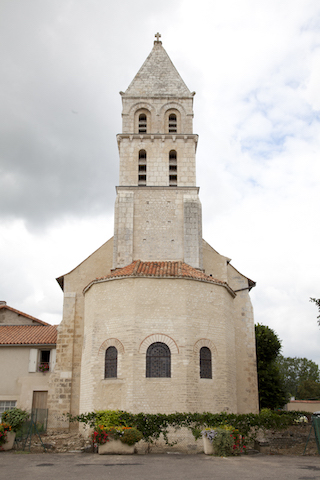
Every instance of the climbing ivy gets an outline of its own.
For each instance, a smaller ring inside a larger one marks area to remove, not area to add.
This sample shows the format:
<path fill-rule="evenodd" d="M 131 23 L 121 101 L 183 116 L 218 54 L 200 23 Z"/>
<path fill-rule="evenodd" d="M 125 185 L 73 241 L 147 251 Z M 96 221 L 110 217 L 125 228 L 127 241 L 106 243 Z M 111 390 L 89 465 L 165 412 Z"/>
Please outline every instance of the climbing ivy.
<path fill-rule="evenodd" d="M 147 414 L 143 413 L 134 414 L 120 410 L 114 411 L 104 411 L 92 412 L 74 416 L 68 413 L 66 415 L 70 422 L 79 422 L 93 428 L 95 425 L 104 424 L 109 426 L 117 426 L 121 425 L 125 426 L 136 427 L 142 434 L 145 441 L 151 444 L 162 435 L 167 445 L 174 445 L 168 440 L 169 428 L 177 429 L 185 427 L 189 429 L 195 437 L 199 439 L 201 430 L 206 427 L 229 425 L 238 430 L 240 434 L 245 436 L 249 441 L 254 439 L 259 429 L 272 429 L 277 430 L 284 429 L 293 424 L 295 420 L 308 413 L 304 412 L 290 411 L 292 412 L 280 411 L 275 412 L 268 409 L 263 409 L 260 414 L 229 414 L 224 412 L 217 414 L 213 414 L 208 412 L 200 413 Z"/>

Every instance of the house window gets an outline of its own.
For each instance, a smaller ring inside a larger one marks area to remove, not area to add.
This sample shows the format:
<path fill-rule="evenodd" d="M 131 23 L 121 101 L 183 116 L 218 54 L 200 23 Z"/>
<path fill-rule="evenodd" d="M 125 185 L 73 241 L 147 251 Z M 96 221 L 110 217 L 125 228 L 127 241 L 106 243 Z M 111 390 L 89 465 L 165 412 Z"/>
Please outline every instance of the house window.
<path fill-rule="evenodd" d="M 147 154 L 145 150 L 140 150 L 139 153 L 139 157 L 138 172 L 139 170 L 138 177 L 138 185 L 141 186 L 146 186 L 147 160 Z"/>
<path fill-rule="evenodd" d="M 200 350 L 200 378 L 203 378 L 212 379 L 212 358 L 210 349 L 207 347 L 202 347 Z"/>
<path fill-rule="evenodd" d="M 112 346 L 108 347 L 105 353 L 105 378 L 117 378 L 117 351 L 116 347 Z"/>
<path fill-rule="evenodd" d="M 146 355 L 146 377 L 171 377 L 171 355 L 169 347 L 165 344 L 161 342 L 155 342 L 148 347 Z"/>
<path fill-rule="evenodd" d="M 13 401 L 8 400 L 4 401 L 0 401 L 0 420 L 1 422 L 2 415 L 4 411 L 10 410 L 16 407 L 16 401 Z"/>
<path fill-rule="evenodd" d="M 168 129 L 169 133 L 177 133 L 177 118 L 176 114 L 170 114 L 169 117 Z"/>
<path fill-rule="evenodd" d="M 143 113 L 139 115 L 139 124 L 138 129 L 139 133 L 147 133 L 147 118 L 146 114 Z"/>
<path fill-rule="evenodd" d="M 177 153 L 175 150 L 171 150 L 169 153 L 169 186 L 177 186 Z"/>
<path fill-rule="evenodd" d="M 39 359 L 38 370 L 42 372 L 44 372 L 49 371 L 50 367 L 50 350 L 40 350 L 39 355 Z"/>

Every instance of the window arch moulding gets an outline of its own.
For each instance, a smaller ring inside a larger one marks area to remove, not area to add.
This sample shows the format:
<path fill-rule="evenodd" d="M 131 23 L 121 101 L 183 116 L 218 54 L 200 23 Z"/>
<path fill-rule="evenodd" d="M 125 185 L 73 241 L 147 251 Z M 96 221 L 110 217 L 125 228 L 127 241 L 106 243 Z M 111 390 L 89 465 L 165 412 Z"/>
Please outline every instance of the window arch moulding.
<path fill-rule="evenodd" d="M 177 102 L 169 102 L 161 106 L 159 113 L 159 114 L 163 116 L 168 114 L 168 112 L 176 113 L 177 112 L 182 116 L 180 117 L 185 117 L 186 115 L 186 111 L 182 104 L 181 104 Z"/>
<path fill-rule="evenodd" d="M 154 128 L 153 123 L 153 119 L 155 115 L 154 110 L 151 105 L 145 104 L 140 104 L 133 106 L 130 110 L 129 116 L 132 118 L 132 131 L 136 134 L 149 134 L 153 132 Z M 139 120 L 141 115 L 146 115 L 146 132 L 139 131 L 142 126 Z"/>
<path fill-rule="evenodd" d="M 160 333 L 156 334 L 152 334 L 145 338 L 141 343 L 139 349 L 139 353 L 146 354 L 148 348 L 151 344 L 160 342 L 165 344 L 169 347 L 171 354 L 177 354 L 179 353 L 179 349 L 177 344 L 170 336 Z"/>
<path fill-rule="evenodd" d="M 217 350 L 215 345 L 210 339 L 202 338 L 203 339 L 199 339 L 194 345 L 193 350 L 194 354 L 199 355 L 200 350 L 202 347 L 206 347 L 210 349 L 213 356 L 218 356 Z"/>
<path fill-rule="evenodd" d="M 184 129 L 185 131 L 184 125 L 185 126 L 186 113 L 184 108 L 179 104 L 171 102 L 165 105 L 160 109 L 160 118 L 162 118 L 162 131 L 168 134 L 168 133 L 173 135 L 176 134 L 181 134 Z M 176 132 L 170 131 L 175 128 L 170 128 L 170 125 L 172 125 L 172 122 L 170 122 L 170 115 L 176 115 Z"/>
<path fill-rule="evenodd" d="M 114 338 L 109 338 L 102 343 L 99 348 L 98 355 L 100 355 L 104 356 L 106 351 L 108 347 L 113 346 L 117 349 L 118 353 L 124 354 L 125 350 L 123 345 L 118 339 Z"/>

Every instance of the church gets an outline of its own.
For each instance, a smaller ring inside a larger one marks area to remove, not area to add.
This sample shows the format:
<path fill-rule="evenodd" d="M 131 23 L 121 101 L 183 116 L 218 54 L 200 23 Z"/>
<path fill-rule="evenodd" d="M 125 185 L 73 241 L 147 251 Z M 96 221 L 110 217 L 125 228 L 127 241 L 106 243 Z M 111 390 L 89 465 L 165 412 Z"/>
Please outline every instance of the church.
<path fill-rule="evenodd" d="M 165 51 L 157 33 L 153 49 L 125 92 L 120 92 L 122 99 L 122 132 L 117 135 L 120 169 L 114 213 L 114 236 L 73 270 L 57 279 L 64 294 L 63 319 L 58 328 L 55 369 L 51 374 L 48 394 L 49 428 L 56 430 L 70 427 L 62 414 L 70 411 L 71 415 L 104 409 L 120 409 L 135 413 L 209 412 L 258 413 L 258 395 L 253 311 L 249 293 L 256 284 L 232 266 L 229 258 L 221 255 L 202 238 L 202 221 L 199 188 L 196 184 L 196 154 L 198 135 L 193 132 L 193 101 L 195 93 L 189 90 Z"/>

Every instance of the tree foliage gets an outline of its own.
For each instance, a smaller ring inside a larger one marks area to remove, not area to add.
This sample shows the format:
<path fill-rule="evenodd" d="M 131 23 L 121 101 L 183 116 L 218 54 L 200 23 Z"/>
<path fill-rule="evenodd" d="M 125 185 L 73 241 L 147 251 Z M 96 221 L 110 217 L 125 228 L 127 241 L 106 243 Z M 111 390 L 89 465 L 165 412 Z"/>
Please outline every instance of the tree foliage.
<path fill-rule="evenodd" d="M 255 327 L 256 343 L 258 382 L 260 409 L 265 408 L 275 409 L 280 408 L 286 403 L 287 399 L 284 389 L 282 385 L 281 378 L 276 360 L 281 348 L 281 343 L 278 337 L 273 330 L 266 326 L 258 324 Z"/>
<path fill-rule="evenodd" d="M 318 320 L 318 324 L 320 325 L 320 299 L 312 298 L 310 298 L 310 302 L 312 302 L 316 304 L 318 308 L 319 312 L 319 315 L 317 316 Z"/>
<path fill-rule="evenodd" d="M 304 381 L 320 382 L 320 371 L 318 365 L 314 362 L 306 358 L 292 357 L 283 357 L 282 355 L 278 355 L 276 362 L 279 368 L 280 373 L 285 391 L 289 397 L 293 396 L 298 398 L 297 396 L 299 385 L 300 387 Z"/>
<path fill-rule="evenodd" d="M 297 399 L 304 400 L 319 400 L 320 398 L 320 382 L 315 381 L 311 379 L 307 379 L 300 384 L 297 391 Z"/>

